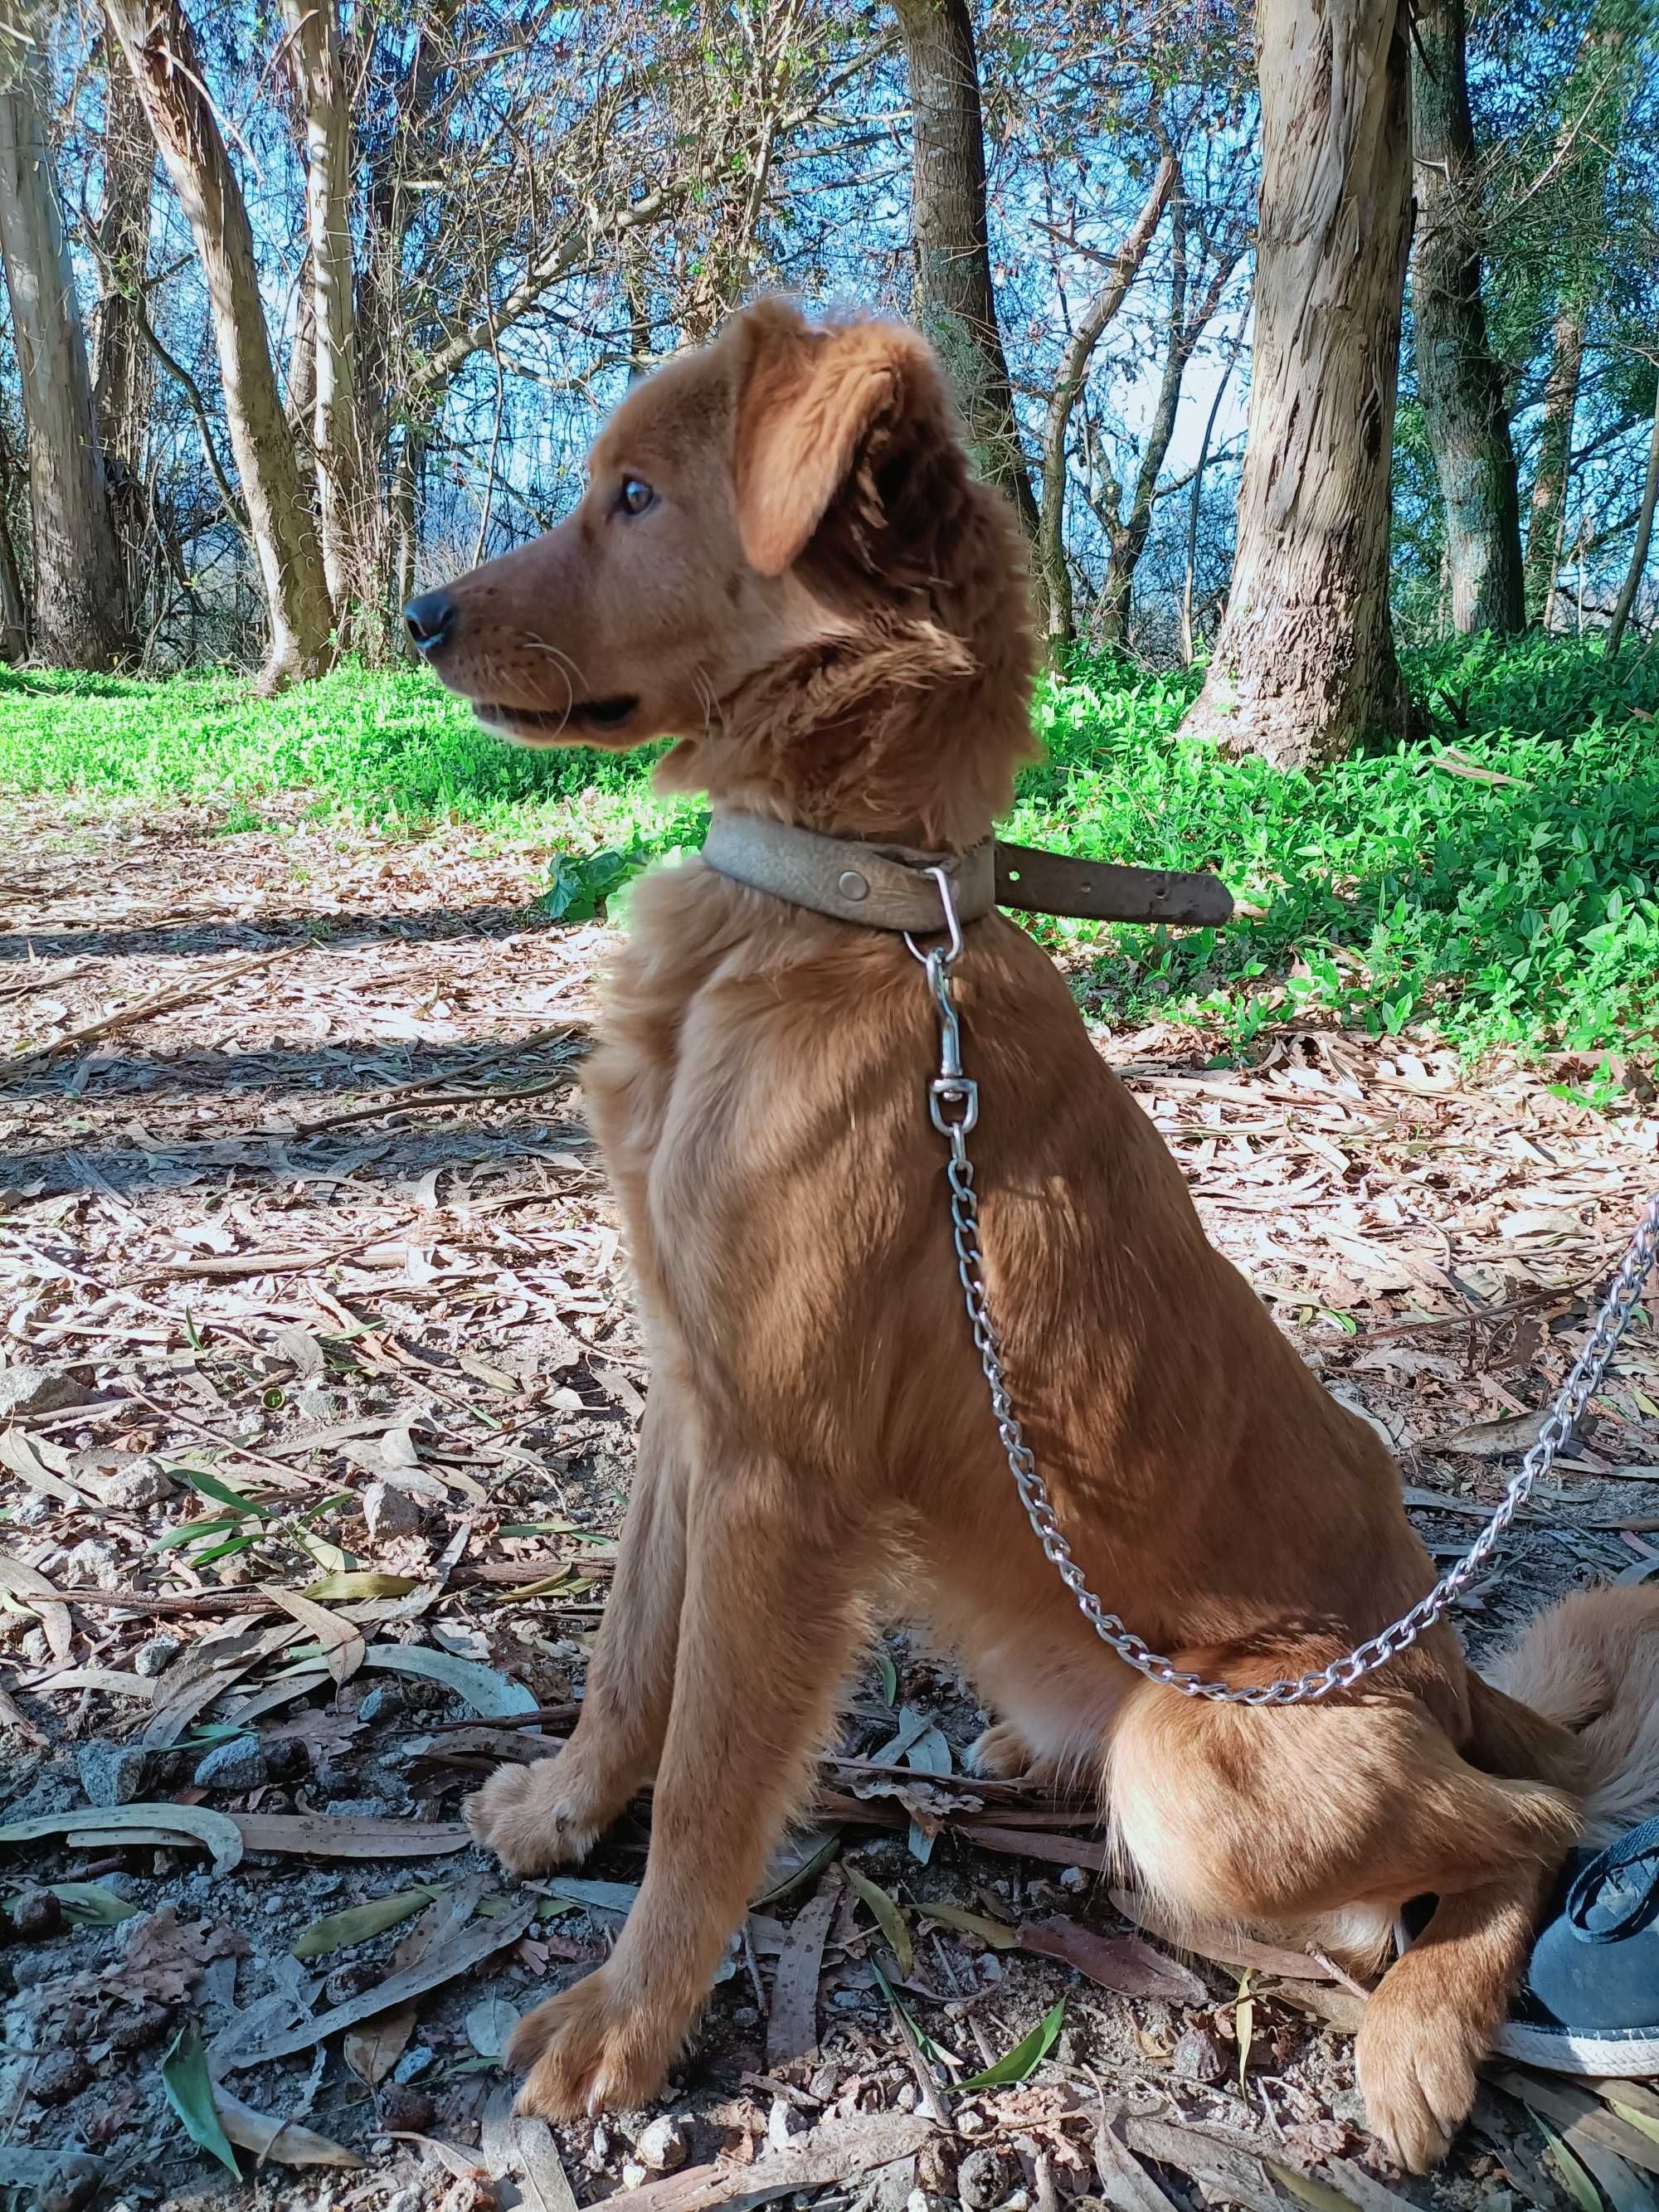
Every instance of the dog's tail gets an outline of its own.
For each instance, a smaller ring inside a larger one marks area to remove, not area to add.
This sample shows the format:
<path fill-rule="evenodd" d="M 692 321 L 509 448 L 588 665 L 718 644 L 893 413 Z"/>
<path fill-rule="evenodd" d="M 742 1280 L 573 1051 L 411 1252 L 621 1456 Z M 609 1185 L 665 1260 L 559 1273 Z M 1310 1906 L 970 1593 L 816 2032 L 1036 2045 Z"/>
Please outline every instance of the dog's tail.
<path fill-rule="evenodd" d="M 1516 1645 L 1485 1668 L 1486 1685 L 1474 1684 L 1475 1756 L 1495 1771 L 1532 1774 L 1572 1787 L 1583 1801 L 1585 1841 L 1600 1845 L 1659 1811 L 1659 1587 L 1607 1588 L 1576 1592 L 1534 1620 Z"/>

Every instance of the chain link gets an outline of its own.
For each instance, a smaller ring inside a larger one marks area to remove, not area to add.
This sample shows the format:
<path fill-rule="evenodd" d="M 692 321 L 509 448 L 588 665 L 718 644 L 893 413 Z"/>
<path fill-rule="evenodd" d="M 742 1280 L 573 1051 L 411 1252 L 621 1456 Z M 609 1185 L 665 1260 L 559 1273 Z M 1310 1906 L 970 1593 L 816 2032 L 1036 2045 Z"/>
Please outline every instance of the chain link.
<path fill-rule="evenodd" d="M 933 868 L 950 932 L 947 945 L 924 951 L 907 935 L 908 947 L 925 969 L 940 1025 L 940 1073 L 928 1086 L 930 1119 L 951 1147 L 947 1167 L 957 1273 L 1010 1473 L 1042 1549 L 1099 1638 L 1141 1675 L 1194 1698 L 1240 1705 L 1273 1706 L 1313 1702 L 1352 1686 L 1409 1648 L 1441 1618 L 1489 1560 L 1536 1481 L 1552 1468 L 1600 1384 L 1659 1254 L 1659 1193 L 1648 1200 L 1584 1346 L 1499 1506 L 1467 1553 L 1403 1617 L 1323 1669 L 1263 1685 L 1239 1688 L 1185 1673 L 1151 1648 L 1092 1594 L 1073 1554 L 1010 1396 L 983 1277 L 977 1196 L 966 1140 L 978 1119 L 978 1085 L 963 1071 L 950 972 L 963 943 L 945 872 Z"/>

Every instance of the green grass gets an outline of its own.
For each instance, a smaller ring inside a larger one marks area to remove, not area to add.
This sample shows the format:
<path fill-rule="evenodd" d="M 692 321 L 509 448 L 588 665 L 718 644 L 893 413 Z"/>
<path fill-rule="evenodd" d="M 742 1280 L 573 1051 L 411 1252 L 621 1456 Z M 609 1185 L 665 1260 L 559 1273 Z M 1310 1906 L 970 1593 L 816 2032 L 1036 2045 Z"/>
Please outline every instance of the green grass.
<path fill-rule="evenodd" d="M 1628 653 L 1609 668 L 1595 646 L 1533 638 L 1511 647 L 1445 646 L 1412 656 L 1410 675 L 1437 720 L 1428 743 L 1375 751 L 1315 775 L 1282 775 L 1253 761 L 1231 763 L 1174 734 L 1196 679 L 1087 663 L 1040 698 L 1036 720 L 1048 757 L 1023 778 L 1010 832 L 1021 841 L 1156 866 L 1216 867 L 1253 911 L 1224 930 L 1185 933 L 1042 924 L 1042 935 L 1088 954 L 1084 997 L 1130 1024 L 1159 1015 L 1193 1019 L 1243 1046 L 1267 1023 L 1302 1018 L 1448 1040 L 1464 1050 L 1651 1048 L 1659 1036 L 1659 656 Z M 187 796 L 216 802 L 227 832 L 259 827 L 274 795 L 302 792 L 317 810 L 418 831 L 446 819 L 577 857 L 607 847 L 653 854 L 697 841 L 700 810 L 652 798 L 643 757 L 523 752 L 488 738 L 422 674 L 345 671 L 270 703 L 222 674 L 156 683 L 0 672 L 0 787 L 149 803 Z M 1446 750 L 1507 781 L 1491 784 L 1452 773 L 1440 757 Z"/>

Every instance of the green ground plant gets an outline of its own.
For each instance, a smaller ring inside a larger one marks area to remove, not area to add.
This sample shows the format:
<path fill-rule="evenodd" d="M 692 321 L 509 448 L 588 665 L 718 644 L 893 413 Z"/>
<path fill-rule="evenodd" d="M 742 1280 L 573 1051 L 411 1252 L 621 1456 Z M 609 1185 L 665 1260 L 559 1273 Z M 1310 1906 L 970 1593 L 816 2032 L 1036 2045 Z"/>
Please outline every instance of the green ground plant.
<path fill-rule="evenodd" d="M 1046 757 L 1024 774 L 1008 831 L 1019 841 L 1150 865 L 1218 869 L 1242 903 L 1227 930 L 1181 933 L 1042 923 L 1039 933 L 1069 951 L 1085 1005 L 1131 1025 L 1157 1016 L 1193 1020 L 1239 1047 L 1287 1018 L 1449 1041 L 1464 1051 L 1650 1050 L 1659 1027 L 1659 654 L 1629 653 L 1608 665 L 1596 644 L 1534 636 L 1502 648 L 1484 640 L 1413 653 L 1409 673 L 1434 722 L 1428 740 L 1384 746 L 1316 775 L 1282 775 L 1255 758 L 1231 763 L 1176 733 L 1197 672 L 1164 674 L 1086 659 L 1040 695 L 1035 720 Z M 698 841 L 701 810 L 652 796 L 648 757 L 523 751 L 489 738 L 422 673 L 345 670 L 268 702 L 227 674 L 157 682 L 0 672 L 0 788 L 61 794 L 80 806 L 191 799 L 215 805 L 226 835 L 261 829 L 277 800 L 416 836 L 440 822 L 476 823 L 481 834 L 547 849 L 551 909 L 569 920 L 593 912 L 647 859 Z"/>

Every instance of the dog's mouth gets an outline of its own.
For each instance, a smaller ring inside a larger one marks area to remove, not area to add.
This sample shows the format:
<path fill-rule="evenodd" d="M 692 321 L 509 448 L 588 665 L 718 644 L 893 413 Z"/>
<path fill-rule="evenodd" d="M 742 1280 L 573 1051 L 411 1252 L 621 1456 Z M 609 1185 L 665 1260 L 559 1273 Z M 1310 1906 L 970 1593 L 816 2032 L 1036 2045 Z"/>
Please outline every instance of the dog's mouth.
<path fill-rule="evenodd" d="M 531 741 L 550 742 L 568 734 L 603 738 L 623 732 L 637 713 L 641 702 L 635 695 L 619 696 L 577 702 L 561 710 L 534 710 L 475 701 L 475 714 L 485 726 L 499 733 Z"/>

